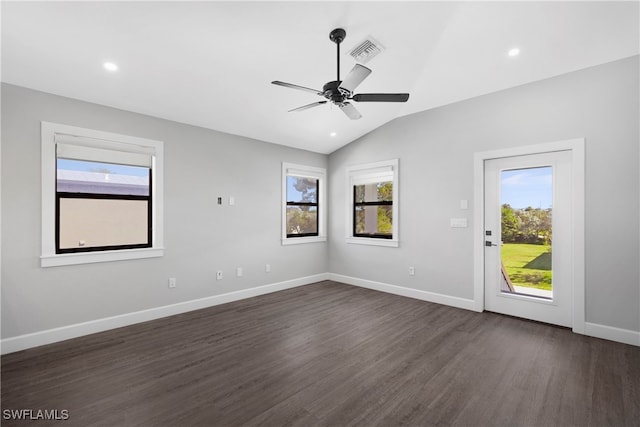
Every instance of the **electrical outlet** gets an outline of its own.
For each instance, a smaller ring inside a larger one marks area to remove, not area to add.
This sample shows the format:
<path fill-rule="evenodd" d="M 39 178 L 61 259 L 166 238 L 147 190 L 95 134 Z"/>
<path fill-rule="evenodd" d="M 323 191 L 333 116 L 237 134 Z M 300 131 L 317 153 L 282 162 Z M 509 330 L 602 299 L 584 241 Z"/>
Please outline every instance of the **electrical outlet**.
<path fill-rule="evenodd" d="M 270 264 L 266 264 L 265 267 L 265 272 L 267 273 L 271 272 L 271 266 Z"/>
<path fill-rule="evenodd" d="M 177 284 L 176 278 L 169 278 L 168 283 L 169 288 L 174 288 L 178 285 Z"/>
<path fill-rule="evenodd" d="M 237 267 L 236 272 L 236 276 L 238 277 L 242 277 L 243 275 L 243 271 L 242 267 Z"/>
<path fill-rule="evenodd" d="M 414 276 L 415 274 L 415 268 L 412 266 L 410 266 L 409 269 L 409 274 L 410 276 Z"/>
<path fill-rule="evenodd" d="M 220 270 L 218 270 L 216 274 L 216 279 L 218 280 L 222 280 L 223 278 L 223 272 Z"/>

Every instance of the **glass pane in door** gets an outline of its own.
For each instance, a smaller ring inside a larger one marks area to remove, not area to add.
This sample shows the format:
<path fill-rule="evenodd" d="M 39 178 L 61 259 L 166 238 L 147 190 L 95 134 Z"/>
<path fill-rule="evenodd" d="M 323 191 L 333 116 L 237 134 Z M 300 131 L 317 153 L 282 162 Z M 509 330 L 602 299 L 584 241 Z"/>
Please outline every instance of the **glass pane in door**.
<path fill-rule="evenodd" d="M 502 272 L 501 285 L 501 292 L 532 296 L 547 299 L 553 299 L 552 270 L 552 233 L 553 171 L 551 166 L 506 170 L 501 171 L 500 188 L 501 212 L 501 268 Z"/>

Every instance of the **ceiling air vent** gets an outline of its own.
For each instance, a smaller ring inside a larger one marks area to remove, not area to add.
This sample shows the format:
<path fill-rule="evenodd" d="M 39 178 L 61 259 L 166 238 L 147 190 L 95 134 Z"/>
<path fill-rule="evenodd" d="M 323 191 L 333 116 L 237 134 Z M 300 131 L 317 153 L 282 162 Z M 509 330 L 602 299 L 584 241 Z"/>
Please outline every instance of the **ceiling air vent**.
<path fill-rule="evenodd" d="M 353 49 L 351 51 L 349 54 L 358 62 L 363 64 L 368 62 L 384 50 L 384 48 L 381 44 L 371 37 L 369 37 Z"/>

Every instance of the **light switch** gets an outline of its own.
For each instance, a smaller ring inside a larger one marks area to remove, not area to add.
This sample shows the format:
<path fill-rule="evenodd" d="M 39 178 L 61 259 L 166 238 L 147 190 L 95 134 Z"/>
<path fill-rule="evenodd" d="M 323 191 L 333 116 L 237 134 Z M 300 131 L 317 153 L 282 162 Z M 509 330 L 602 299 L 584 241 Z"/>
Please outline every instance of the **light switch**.
<path fill-rule="evenodd" d="M 229 199 L 229 205 L 231 206 L 235 205 L 235 198 L 232 196 L 230 196 Z"/>
<path fill-rule="evenodd" d="M 464 228 L 468 227 L 468 223 L 467 218 L 451 218 L 450 221 L 450 226 L 453 228 Z"/>
<path fill-rule="evenodd" d="M 468 200 L 464 199 L 462 200 L 460 200 L 460 209 L 464 210 L 468 209 Z"/>

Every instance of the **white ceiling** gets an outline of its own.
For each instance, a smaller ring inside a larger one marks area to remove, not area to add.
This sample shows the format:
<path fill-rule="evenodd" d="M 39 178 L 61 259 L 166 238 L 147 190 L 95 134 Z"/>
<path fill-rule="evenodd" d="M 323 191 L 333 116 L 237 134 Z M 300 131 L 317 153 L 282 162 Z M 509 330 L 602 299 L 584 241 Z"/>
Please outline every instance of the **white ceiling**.
<path fill-rule="evenodd" d="M 2 1 L 2 81 L 21 86 L 243 136 L 328 154 L 395 118 L 499 90 L 639 54 L 639 2 L 355 2 L 17 2 Z M 288 113 L 290 109 L 323 99 L 313 94 L 272 85 L 274 79 L 318 89 L 336 77 L 336 47 L 327 36 L 333 28 L 343 27 L 348 34 L 341 48 L 342 76 L 346 75 L 356 62 L 346 53 L 370 35 L 387 49 L 366 65 L 374 71 L 355 92 L 411 92 L 408 103 L 354 103 L 364 118 L 350 121 L 338 108 L 329 104 L 302 112 Z M 114 74 L 103 70 L 102 63 L 111 60 L 121 67 Z M 513 47 L 521 48 L 520 56 L 511 59 L 506 52 Z"/>

